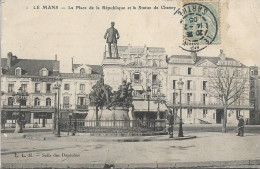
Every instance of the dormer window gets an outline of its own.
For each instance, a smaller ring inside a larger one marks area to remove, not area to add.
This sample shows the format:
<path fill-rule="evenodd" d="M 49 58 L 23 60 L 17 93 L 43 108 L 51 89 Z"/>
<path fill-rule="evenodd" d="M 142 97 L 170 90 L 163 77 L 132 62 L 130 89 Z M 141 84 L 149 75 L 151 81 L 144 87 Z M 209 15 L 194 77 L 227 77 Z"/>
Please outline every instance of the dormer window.
<path fill-rule="evenodd" d="M 49 73 L 48 69 L 44 68 L 42 69 L 41 69 L 39 73 L 40 73 L 40 76 L 48 76 L 49 74 Z"/>
<path fill-rule="evenodd" d="M 80 75 L 84 75 L 86 72 L 84 68 L 81 68 L 80 71 Z"/>
<path fill-rule="evenodd" d="M 17 67 L 15 70 L 15 75 L 17 76 L 21 76 L 22 70 L 20 67 Z"/>

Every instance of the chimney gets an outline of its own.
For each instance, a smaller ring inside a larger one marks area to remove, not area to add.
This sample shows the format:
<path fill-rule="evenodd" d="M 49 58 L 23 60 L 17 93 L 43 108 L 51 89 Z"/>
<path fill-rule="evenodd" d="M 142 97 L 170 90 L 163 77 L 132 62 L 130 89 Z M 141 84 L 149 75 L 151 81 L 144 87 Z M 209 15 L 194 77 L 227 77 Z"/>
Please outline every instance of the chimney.
<path fill-rule="evenodd" d="M 55 54 L 55 61 L 57 61 L 57 54 Z"/>
<path fill-rule="evenodd" d="M 220 49 L 220 51 L 219 58 L 224 61 L 225 60 L 226 60 L 225 54 L 224 53 L 222 49 Z"/>
<path fill-rule="evenodd" d="M 71 58 L 72 60 L 72 73 L 74 73 L 74 70 L 73 65 L 74 65 L 73 61 L 73 57 Z"/>
<path fill-rule="evenodd" d="M 196 54 L 195 50 L 193 45 L 191 48 L 191 54 L 190 55 L 194 62 L 195 64 L 197 60 L 197 52 Z"/>
<path fill-rule="evenodd" d="M 11 68 L 12 64 L 12 58 L 13 56 L 11 52 L 10 51 L 7 55 L 7 68 Z"/>

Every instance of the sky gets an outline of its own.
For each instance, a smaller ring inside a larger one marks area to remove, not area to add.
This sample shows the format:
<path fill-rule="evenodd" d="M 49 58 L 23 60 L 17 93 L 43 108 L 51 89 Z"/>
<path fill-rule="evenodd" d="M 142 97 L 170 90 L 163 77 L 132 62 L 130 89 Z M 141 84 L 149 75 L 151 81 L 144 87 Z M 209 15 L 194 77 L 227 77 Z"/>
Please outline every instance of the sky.
<path fill-rule="evenodd" d="M 161 10 L 161 6 L 181 7 L 181 0 L 119 0 L 99 0 L 95 1 L 91 0 L 5 0 L 2 4 L 2 23 L 1 57 L 6 57 L 8 52 L 11 52 L 19 58 L 30 59 L 54 59 L 56 54 L 61 62 L 61 72 L 71 72 L 71 57 L 74 57 L 74 63 L 85 64 L 94 64 L 101 65 L 105 46 L 104 32 L 110 27 L 110 22 L 114 21 L 121 36 L 117 44 L 123 46 L 128 45 L 139 46 L 164 47 L 168 55 L 179 54 L 189 54 L 178 47 L 182 41 L 182 26 L 180 23 L 181 17 L 173 14 L 173 9 Z M 248 66 L 255 65 L 260 66 L 260 45 L 259 41 L 260 37 L 260 0 L 220 0 L 220 7 L 221 15 L 220 24 L 221 43 L 217 45 L 210 45 L 205 49 L 197 53 L 200 56 L 218 56 L 220 49 L 223 49 L 227 57 L 233 57 Z M 78 10 L 74 8 L 77 6 L 86 7 L 95 6 L 108 6 L 131 7 L 135 6 L 150 7 L 158 6 L 159 10 L 115 10 L 111 11 L 103 10 Z M 43 5 L 49 5 L 58 6 L 59 10 L 51 9 L 35 9 L 38 5 L 42 8 Z M 59 9 L 64 6 L 67 9 Z M 75 9 L 68 9 L 69 6 Z"/>

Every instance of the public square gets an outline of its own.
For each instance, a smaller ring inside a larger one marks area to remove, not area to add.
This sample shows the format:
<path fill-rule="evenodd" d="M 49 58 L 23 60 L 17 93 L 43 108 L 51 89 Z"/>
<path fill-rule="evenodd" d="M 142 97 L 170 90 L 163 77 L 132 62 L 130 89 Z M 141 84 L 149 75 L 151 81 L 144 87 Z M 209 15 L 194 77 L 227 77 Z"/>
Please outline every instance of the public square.
<path fill-rule="evenodd" d="M 45 167 L 49 168 L 53 167 L 60 168 L 103 168 L 105 164 L 114 164 L 115 168 L 119 168 L 166 167 L 195 167 L 206 166 L 210 167 L 219 166 L 225 167 L 232 166 L 236 168 L 245 166 L 251 168 L 256 167 L 260 167 L 260 146 L 259 141 L 260 137 L 259 130 L 259 126 L 251 126 L 251 132 L 247 132 L 244 137 L 239 137 L 230 129 L 228 133 L 214 132 L 207 132 L 195 131 L 200 127 L 194 127 L 194 131 L 185 131 L 184 125 L 184 136 L 196 136 L 196 138 L 183 140 L 170 140 L 168 135 L 156 136 L 140 136 L 132 137 L 135 141 L 126 142 L 122 141 L 127 137 L 107 137 L 83 135 L 71 136 L 64 135 L 60 138 L 54 137 L 51 132 L 25 133 L 14 134 L 12 133 L 2 133 L 2 148 L 1 152 L 2 158 L 2 167 L 11 168 L 22 168 Z M 206 126 L 203 130 L 213 131 L 214 126 Z M 175 130 L 174 137 L 177 138 L 177 133 Z M 25 135 L 32 137 L 24 138 Z M 186 128 L 190 130 L 187 125 Z"/>

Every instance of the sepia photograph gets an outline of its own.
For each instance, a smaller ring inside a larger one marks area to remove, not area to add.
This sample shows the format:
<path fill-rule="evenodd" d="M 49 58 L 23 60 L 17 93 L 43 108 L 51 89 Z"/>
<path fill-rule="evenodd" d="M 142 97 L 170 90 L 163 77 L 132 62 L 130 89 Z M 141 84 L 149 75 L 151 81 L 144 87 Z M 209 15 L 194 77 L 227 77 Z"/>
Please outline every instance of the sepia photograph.
<path fill-rule="evenodd" d="M 182 168 L 260 168 L 260 42 L 260 1 L 256 0 L 106 0 L 1 0 L 1 86 L 1 146 L 0 167 L 4 169 L 35 169 L 84 168 L 107 169 Z"/>

